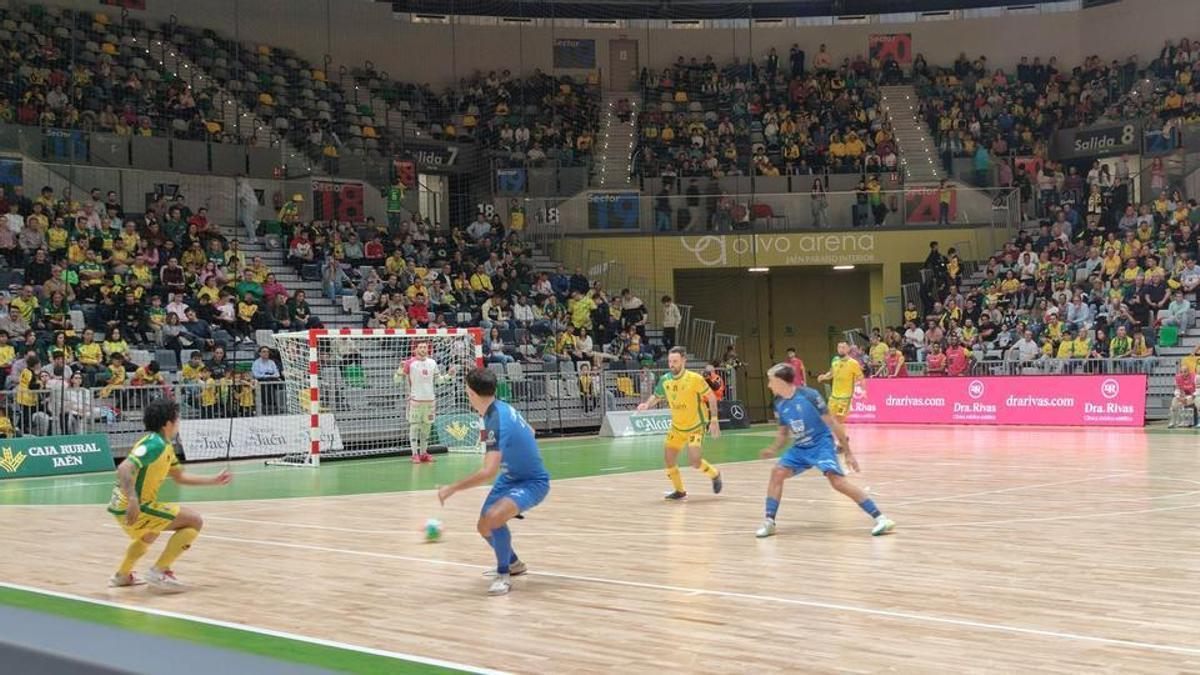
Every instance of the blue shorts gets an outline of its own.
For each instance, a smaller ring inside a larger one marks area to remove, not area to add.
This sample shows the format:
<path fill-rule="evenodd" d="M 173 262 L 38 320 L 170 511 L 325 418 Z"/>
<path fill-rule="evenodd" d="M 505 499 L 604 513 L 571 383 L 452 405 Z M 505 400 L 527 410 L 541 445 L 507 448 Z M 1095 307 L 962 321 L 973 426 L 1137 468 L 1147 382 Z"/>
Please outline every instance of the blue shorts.
<path fill-rule="evenodd" d="M 485 500 L 481 509 L 481 514 L 486 513 L 490 507 L 503 498 L 510 498 L 517 506 L 521 514 L 541 503 L 547 495 L 550 489 L 549 482 L 544 480 L 512 481 L 500 479 L 495 483 Z"/>
<path fill-rule="evenodd" d="M 809 448 L 792 447 L 780 457 L 777 465 L 790 469 L 793 476 L 803 472 L 810 468 L 814 468 L 823 473 L 831 471 L 841 476 L 846 476 L 839 462 L 835 443 L 831 439 Z"/>

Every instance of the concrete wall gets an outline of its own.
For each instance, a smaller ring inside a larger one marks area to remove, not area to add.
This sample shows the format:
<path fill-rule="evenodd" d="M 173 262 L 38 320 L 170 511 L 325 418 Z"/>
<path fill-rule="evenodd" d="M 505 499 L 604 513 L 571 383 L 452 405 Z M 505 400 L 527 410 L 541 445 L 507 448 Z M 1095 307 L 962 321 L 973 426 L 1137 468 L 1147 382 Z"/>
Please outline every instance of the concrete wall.
<path fill-rule="evenodd" d="M 1187 29 L 1200 24 L 1200 3 L 1195 0 L 1127 0 L 1079 12 L 1015 15 L 996 18 L 839 26 L 757 27 L 750 29 L 573 29 L 543 26 L 414 24 L 393 18 L 389 4 L 355 0 L 151 0 L 146 11 L 130 14 L 157 23 L 175 16 L 180 23 L 211 28 L 227 36 L 294 49 L 314 63 L 322 63 L 326 54 L 332 55 L 334 66 L 356 67 L 369 60 L 396 79 L 445 85 L 478 70 L 505 68 L 521 73 L 552 70 L 551 47 L 556 38 L 596 39 L 598 67 L 608 70 L 608 40 L 623 37 L 638 41 L 642 66 L 659 67 L 682 55 L 701 57 L 710 54 L 719 61 L 752 55 L 761 58 L 772 46 L 784 53 L 797 42 L 811 55 L 825 42 L 836 59 L 865 52 L 870 33 L 911 32 L 915 52 L 923 53 L 931 63 L 949 63 L 962 51 L 973 57 L 984 53 L 994 65 L 1012 68 L 1021 55 L 1057 56 L 1063 66 L 1077 65 L 1088 54 L 1119 60 L 1136 53 L 1144 63 L 1155 56 L 1164 39 L 1184 38 Z M 69 6 L 91 12 L 107 10 L 92 0 L 45 0 L 44 4 Z"/>

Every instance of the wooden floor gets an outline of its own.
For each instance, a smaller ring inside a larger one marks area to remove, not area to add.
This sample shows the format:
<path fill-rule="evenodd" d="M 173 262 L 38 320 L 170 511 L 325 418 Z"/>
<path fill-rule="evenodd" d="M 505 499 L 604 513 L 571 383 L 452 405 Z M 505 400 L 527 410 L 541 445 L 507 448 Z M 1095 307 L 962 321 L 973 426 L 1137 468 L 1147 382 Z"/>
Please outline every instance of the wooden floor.
<path fill-rule="evenodd" d="M 508 597 L 489 598 L 481 572 L 492 563 L 491 552 L 472 528 L 485 489 L 458 495 L 442 510 L 429 492 L 201 504 L 207 529 L 176 569 L 195 589 L 178 597 L 104 588 L 126 541 L 100 507 L 7 507 L 0 511 L 0 539 L 5 545 L 0 577 L 28 585 L 502 670 L 533 672 L 1179 672 L 1200 670 L 1200 548 L 1194 528 L 1200 508 L 1200 436 L 1136 431 L 852 428 L 864 469 L 857 479 L 899 525 L 892 536 L 871 538 L 867 516 L 811 473 L 788 482 L 779 516 L 779 536 L 756 541 L 769 465 L 766 461 L 726 465 L 724 494 L 714 498 L 697 472 L 684 471 L 694 497 L 683 505 L 661 502 L 667 483 L 660 471 L 555 481 L 549 499 L 515 528 L 514 546 L 532 570 Z M 421 543 L 420 527 L 432 515 L 446 520 L 446 539 L 434 545 Z"/>

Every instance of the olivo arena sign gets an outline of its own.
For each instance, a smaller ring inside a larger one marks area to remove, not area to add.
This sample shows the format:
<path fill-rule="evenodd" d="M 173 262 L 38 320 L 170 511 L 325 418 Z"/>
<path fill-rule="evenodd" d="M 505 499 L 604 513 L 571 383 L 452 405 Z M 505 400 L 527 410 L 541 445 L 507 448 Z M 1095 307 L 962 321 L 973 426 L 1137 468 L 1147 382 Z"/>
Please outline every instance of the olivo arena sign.
<path fill-rule="evenodd" d="M 827 234 L 755 235 L 713 235 L 698 237 L 679 237 L 679 245 L 703 267 L 721 267 L 739 264 L 750 258 L 783 265 L 828 264 L 850 264 L 875 262 L 876 239 L 874 234 L 845 233 Z"/>

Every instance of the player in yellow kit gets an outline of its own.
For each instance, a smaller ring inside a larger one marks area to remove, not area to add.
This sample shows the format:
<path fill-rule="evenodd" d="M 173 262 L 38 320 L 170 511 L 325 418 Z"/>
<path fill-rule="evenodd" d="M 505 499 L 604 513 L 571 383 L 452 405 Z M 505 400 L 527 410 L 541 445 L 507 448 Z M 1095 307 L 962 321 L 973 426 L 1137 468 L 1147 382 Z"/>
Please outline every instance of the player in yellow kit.
<path fill-rule="evenodd" d="M 716 397 L 702 375 L 686 370 L 686 351 L 681 347 L 672 347 L 668 355 L 669 371 L 660 378 L 651 397 L 637 407 L 640 412 L 654 408 L 660 400 L 665 398 L 671 411 L 672 422 L 664 446 L 666 472 L 674 489 L 664 498 L 671 501 L 682 500 L 687 496 L 677 462 L 678 453 L 686 446 L 690 465 L 699 470 L 711 479 L 714 493 L 720 493 L 723 486 L 720 472 L 702 458 L 702 441 L 706 425 L 713 439 L 720 436 Z"/>
<path fill-rule="evenodd" d="M 830 370 L 818 377 L 819 382 L 831 382 L 831 391 L 828 404 L 829 411 L 839 422 L 843 422 L 847 416 L 849 412 L 856 385 L 864 379 L 864 375 L 860 362 L 849 356 L 850 346 L 845 342 L 839 342 L 837 346 L 837 354 L 831 361 Z"/>
<path fill-rule="evenodd" d="M 175 436 L 178 426 L 179 409 L 177 403 L 161 397 L 149 403 L 143 411 L 144 423 L 148 433 L 135 444 L 117 470 L 117 484 L 114 488 L 108 509 L 132 541 L 118 570 L 110 579 L 110 586 L 119 587 L 135 586 L 144 583 L 133 572 L 133 567 L 163 530 L 174 531 L 161 555 L 149 572 L 146 581 L 158 589 L 167 592 L 178 592 L 186 587 L 172 574 L 171 565 L 196 539 L 203 524 L 201 516 L 190 508 L 157 501 L 158 491 L 168 475 L 181 485 L 226 485 L 233 476 L 226 469 L 212 477 L 197 477 L 185 474 L 180 467 L 170 440 Z"/>

